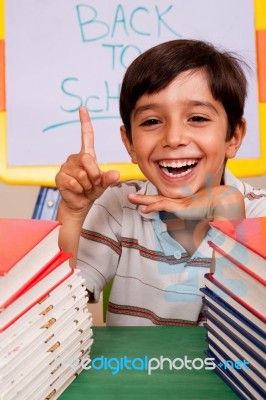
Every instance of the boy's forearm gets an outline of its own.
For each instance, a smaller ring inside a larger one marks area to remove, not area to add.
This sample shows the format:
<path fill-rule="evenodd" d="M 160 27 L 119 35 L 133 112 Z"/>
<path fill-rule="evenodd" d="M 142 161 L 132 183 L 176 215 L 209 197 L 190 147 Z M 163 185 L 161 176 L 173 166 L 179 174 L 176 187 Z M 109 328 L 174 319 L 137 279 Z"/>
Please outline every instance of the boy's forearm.
<path fill-rule="evenodd" d="M 74 255 L 73 256 L 70 261 L 71 268 L 76 266 L 76 262 L 79 243 L 82 226 L 85 219 L 88 211 L 80 213 L 76 213 L 71 210 L 65 205 L 63 201 L 61 201 L 58 208 L 57 218 L 62 224 L 59 235 L 59 247 L 65 251 L 70 252 Z"/>

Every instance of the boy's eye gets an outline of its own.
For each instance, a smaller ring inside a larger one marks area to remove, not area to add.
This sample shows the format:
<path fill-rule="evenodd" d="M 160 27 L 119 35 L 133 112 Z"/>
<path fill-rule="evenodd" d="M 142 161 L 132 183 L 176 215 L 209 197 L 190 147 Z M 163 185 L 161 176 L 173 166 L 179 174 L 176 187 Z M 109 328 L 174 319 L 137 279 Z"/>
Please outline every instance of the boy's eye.
<path fill-rule="evenodd" d="M 204 122 L 209 121 L 209 119 L 205 117 L 196 115 L 196 116 L 191 117 L 189 120 L 189 121 L 196 122 Z"/>
<path fill-rule="evenodd" d="M 158 119 L 152 118 L 150 119 L 149 119 L 145 121 L 142 123 L 141 122 L 141 126 L 150 126 L 155 125 L 160 123 L 160 121 Z"/>

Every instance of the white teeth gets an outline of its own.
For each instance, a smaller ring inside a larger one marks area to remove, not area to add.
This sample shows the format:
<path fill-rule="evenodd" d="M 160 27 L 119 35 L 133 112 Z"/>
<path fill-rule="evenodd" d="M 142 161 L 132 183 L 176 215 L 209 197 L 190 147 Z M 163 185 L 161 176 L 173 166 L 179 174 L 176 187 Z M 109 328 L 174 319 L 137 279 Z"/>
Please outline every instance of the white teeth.
<path fill-rule="evenodd" d="M 198 159 L 189 159 L 191 160 L 183 161 L 168 161 L 170 162 L 164 161 L 160 161 L 159 164 L 161 168 L 161 171 L 166 175 L 170 177 L 176 177 L 174 178 L 182 177 L 190 173 L 195 165 L 198 163 Z M 180 168 L 186 166 L 191 167 L 184 171 L 177 173 L 176 169 Z M 176 171 L 172 171 L 170 172 L 168 168 L 172 168 Z"/>
<path fill-rule="evenodd" d="M 195 164 L 198 162 L 194 159 L 190 159 L 192 160 L 184 161 L 176 161 L 178 162 L 170 161 L 172 162 L 160 161 L 159 164 L 160 166 L 165 168 L 169 167 L 174 168 L 180 168 L 186 166 L 190 166 Z"/>

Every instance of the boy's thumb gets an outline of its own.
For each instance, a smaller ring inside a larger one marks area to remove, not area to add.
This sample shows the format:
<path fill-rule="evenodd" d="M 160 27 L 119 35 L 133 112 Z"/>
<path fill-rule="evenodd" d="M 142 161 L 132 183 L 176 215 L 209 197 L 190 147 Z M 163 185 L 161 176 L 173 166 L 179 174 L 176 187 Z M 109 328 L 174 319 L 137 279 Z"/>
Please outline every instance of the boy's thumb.
<path fill-rule="evenodd" d="M 114 170 L 108 170 L 110 171 L 103 172 L 101 179 L 101 186 L 105 189 L 111 185 L 112 185 L 119 181 L 120 175 L 120 174 L 118 171 Z"/>

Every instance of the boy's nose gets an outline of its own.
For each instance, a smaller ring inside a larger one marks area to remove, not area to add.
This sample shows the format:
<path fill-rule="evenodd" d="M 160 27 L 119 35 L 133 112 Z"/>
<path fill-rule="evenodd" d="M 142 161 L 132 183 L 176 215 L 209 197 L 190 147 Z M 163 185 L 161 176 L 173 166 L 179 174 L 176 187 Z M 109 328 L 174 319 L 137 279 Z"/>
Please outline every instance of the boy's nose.
<path fill-rule="evenodd" d="M 189 134 L 186 127 L 182 126 L 182 124 L 172 124 L 166 127 L 162 138 L 162 146 L 164 147 L 168 146 L 172 148 L 176 148 L 181 145 L 187 145 L 189 142 Z"/>

